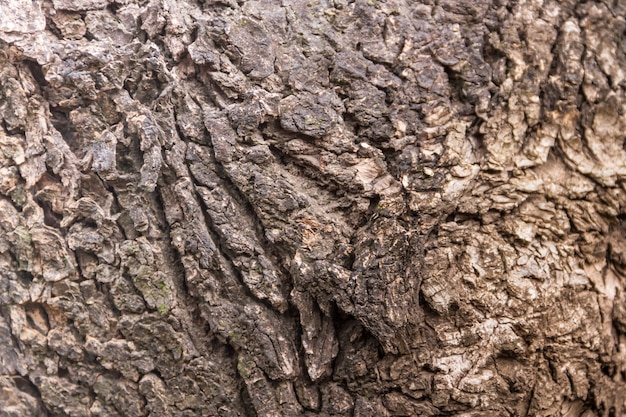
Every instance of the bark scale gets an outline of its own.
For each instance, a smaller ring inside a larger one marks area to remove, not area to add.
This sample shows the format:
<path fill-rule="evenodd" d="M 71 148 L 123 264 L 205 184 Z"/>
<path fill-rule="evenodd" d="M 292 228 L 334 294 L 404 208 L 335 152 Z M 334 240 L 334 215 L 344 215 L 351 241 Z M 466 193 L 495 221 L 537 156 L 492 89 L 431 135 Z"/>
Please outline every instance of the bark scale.
<path fill-rule="evenodd" d="M 625 412 L 626 372 L 626 201 L 625 6 L 624 2 L 339 0 L 331 1 L 11 0 L 0 3 L 0 257 L 0 415 L 5 416 L 575 416 L 619 416 Z"/>

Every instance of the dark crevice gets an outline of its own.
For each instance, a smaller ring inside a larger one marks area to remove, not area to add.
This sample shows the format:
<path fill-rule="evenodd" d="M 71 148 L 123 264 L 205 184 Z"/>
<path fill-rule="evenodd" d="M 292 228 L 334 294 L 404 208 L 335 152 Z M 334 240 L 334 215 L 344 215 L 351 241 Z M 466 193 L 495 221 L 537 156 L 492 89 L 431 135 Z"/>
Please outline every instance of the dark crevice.
<path fill-rule="evenodd" d="M 60 225 L 62 218 L 62 216 L 54 212 L 50 203 L 46 201 L 41 200 L 36 197 L 35 201 L 42 207 L 44 215 L 44 224 L 48 226 L 59 230 L 64 231 Z"/>
<path fill-rule="evenodd" d="M 12 378 L 15 385 L 19 390 L 28 394 L 32 397 L 35 398 L 43 414 L 36 417 L 46 417 L 50 415 L 50 412 L 47 407 L 43 400 L 41 393 L 37 385 L 27 377 L 17 376 L 12 377 Z"/>
<path fill-rule="evenodd" d="M 197 27 L 193 27 L 191 31 L 190 38 L 190 44 L 194 43 L 197 40 L 198 36 L 198 29 Z"/>
<path fill-rule="evenodd" d="M 602 373 L 607 376 L 611 378 L 613 378 L 617 372 L 617 368 L 615 364 L 613 363 L 603 363 L 600 368 Z"/>
<path fill-rule="evenodd" d="M 247 297 L 263 305 L 272 311 L 280 314 L 272 304 L 266 299 L 262 299 L 253 294 L 251 290 L 245 282 L 241 271 L 236 266 L 233 260 L 236 256 L 226 245 L 220 237 L 219 233 L 215 227 L 212 218 L 209 213 L 209 210 L 201 196 L 196 190 L 196 196 L 203 214 L 203 216 L 207 230 L 211 238 L 216 245 L 219 252 L 227 263 L 230 270 L 238 280 L 241 288 Z"/>
<path fill-rule="evenodd" d="M 114 215 L 122 212 L 122 208 L 120 204 L 119 199 L 118 193 L 113 185 L 112 185 L 104 179 L 102 177 L 98 172 L 95 172 L 96 176 L 98 177 L 101 182 L 102 186 L 110 193 L 113 198 L 113 202 L 111 206 L 111 214 Z M 123 234 L 124 232 L 123 228 L 120 227 L 120 230 Z M 126 240 L 128 238 L 125 236 Z"/>
<path fill-rule="evenodd" d="M 47 333 L 48 329 L 50 329 L 50 323 L 48 314 L 44 307 L 40 304 L 29 302 L 24 305 L 27 321 L 31 327 L 36 329 L 43 334 Z M 42 328 L 34 322 L 33 315 L 39 315 L 44 321 L 44 326 L 47 328 Z"/>
<path fill-rule="evenodd" d="M 241 404 L 244 410 L 246 417 L 257 417 L 258 415 L 252 401 L 252 399 L 245 383 L 239 374 L 237 372 L 237 379 L 241 381 L 241 385 L 239 391 L 241 399 Z"/>
<path fill-rule="evenodd" d="M 96 40 L 96 38 L 92 33 L 87 30 L 83 36 L 84 36 L 84 38 L 91 42 Z"/>
<path fill-rule="evenodd" d="M 186 301 L 185 305 L 189 305 L 186 302 L 193 301 L 193 297 L 190 295 L 185 276 L 185 270 L 180 253 L 174 248 L 173 248 L 170 240 L 171 236 L 171 228 L 169 223 L 164 217 L 161 222 L 162 223 L 163 233 L 168 238 L 164 240 L 164 248 L 166 251 L 166 258 L 164 263 L 170 266 L 173 270 L 172 278 L 177 288 L 177 293 Z M 158 206 L 158 212 L 164 216 L 165 211 L 165 204 L 162 193 L 155 193 L 155 202 Z"/>
<path fill-rule="evenodd" d="M 464 103 L 466 96 L 464 91 L 465 81 L 458 72 L 452 70 L 449 66 L 443 65 L 444 72 L 445 72 L 448 78 L 448 82 L 450 89 L 452 93 L 450 102 L 460 103 Z"/>
<path fill-rule="evenodd" d="M 86 280 L 83 270 L 80 259 L 81 259 L 81 256 L 87 256 L 91 255 L 87 253 L 82 250 L 78 249 L 74 251 L 73 251 L 76 268 L 80 281 Z"/>
<path fill-rule="evenodd" d="M 63 39 L 63 35 L 56 24 L 55 23 L 49 16 L 46 16 L 46 23 L 45 28 L 59 39 Z"/>
<path fill-rule="evenodd" d="M 42 68 L 37 62 L 30 60 L 24 60 L 31 73 L 33 77 L 39 85 L 41 89 L 41 87 L 45 87 L 49 85 L 49 84 L 45 78 Z"/>
<path fill-rule="evenodd" d="M 70 376 L 69 370 L 63 367 L 59 367 L 57 372 L 57 376 L 60 378 L 69 378 Z"/>
<path fill-rule="evenodd" d="M 50 110 L 51 116 L 50 121 L 54 127 L 61 135 L 63 139 L 68 145 L 73 152 L 75 152 L 82 147 L 77 143 L 76 132 L 69 118 L 69 110 L 56 107 L 51 107 Z"/>
<path fill-rule="evenodd" d="M 111 13 L 115 15 L 119 9 L 120 8 L 120 4 L 114 2 L 110 2 L 106 7 Z"/>
<path fill-rule="evenodd" d="M 259 214 L 247 195 L 237 186 L 221 163 L 216 160 L 212 147 L 207 147 L 210 151 L 212 160 L 215 161 L 215 173 L 224 181 L 223 188 L 229 195 L 239 206 L 250 219 L 255 228 L 255 235 L 264 251 L 266 256 L 270 258 L 285 279 L 282 284 L 288 287 L 284 289 L 284 293 L 288 294 L 291 290 L 292 284 L 290 277 L 289 269 L 284 263 L 284 255 L 280 253 L 281 248 L 269 242 L 266 236 L 263 222 Z M 199 186 L 196 179 L 192 176 L 195 186 Z M 201 207 L 206 208 L 200 195 Z"/>
<path fill-rule="evenodd" d="M 17 276 L 20 281 L 26 286 L 29 286 L 32 282 L 34 278 L 31 272 L 26 270 L 19 270 L 21 271 L 17 271 Z"/>

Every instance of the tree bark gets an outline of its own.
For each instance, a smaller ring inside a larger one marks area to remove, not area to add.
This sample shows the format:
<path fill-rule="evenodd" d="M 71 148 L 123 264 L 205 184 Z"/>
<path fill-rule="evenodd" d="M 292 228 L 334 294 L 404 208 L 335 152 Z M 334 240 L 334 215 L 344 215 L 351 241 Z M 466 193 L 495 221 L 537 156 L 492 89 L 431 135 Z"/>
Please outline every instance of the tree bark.
<path fill-rule="evenodd" d="M 204 0 L 9 0 L 0 2 L 0 298 L 0 416 L 8 416 L 468 416 L 617 416 L 626 414 L 626 202 L 625 3 L 621 1 L 303 0 L 264 1 Z"/>

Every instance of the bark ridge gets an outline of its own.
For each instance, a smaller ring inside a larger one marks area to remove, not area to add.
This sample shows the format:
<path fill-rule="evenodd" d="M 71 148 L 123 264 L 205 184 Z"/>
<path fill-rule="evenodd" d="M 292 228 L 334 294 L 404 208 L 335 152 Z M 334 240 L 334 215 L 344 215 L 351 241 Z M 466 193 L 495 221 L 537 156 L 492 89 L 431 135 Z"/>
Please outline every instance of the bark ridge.
<path fill-rule="evenodd" d="M 626 411 L 626 199 L 625 4 L 621 2 L 530 1 L 280 0 L 10 0 L 0 4 L 0 285 L 0 415 L 5 416 L 526 416 L 619 416 Z"/>

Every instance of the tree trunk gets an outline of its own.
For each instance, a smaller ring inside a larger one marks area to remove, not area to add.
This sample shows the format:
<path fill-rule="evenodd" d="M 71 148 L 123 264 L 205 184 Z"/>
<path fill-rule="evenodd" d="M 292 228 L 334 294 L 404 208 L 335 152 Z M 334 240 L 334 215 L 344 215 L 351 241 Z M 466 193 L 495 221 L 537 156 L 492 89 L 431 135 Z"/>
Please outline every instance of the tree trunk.
<path fill-rule="evenodd" d="M 0 310 L 0 416 L 8 416 L 482 416 L 618 416 L 626 414 L 626 201 L 625 2 L 607 1 L 320 0 L 246 1 L 222 0 L 9 0 L 0 2 Z"/>

